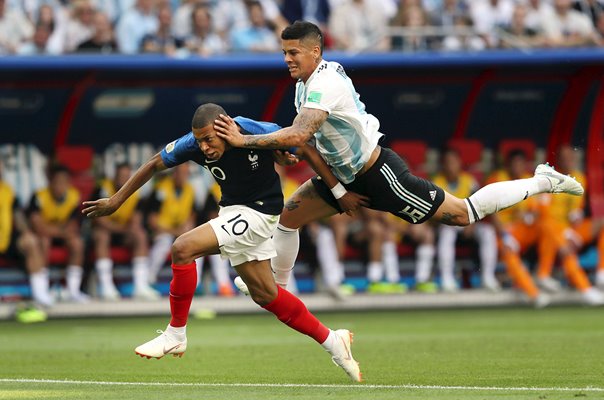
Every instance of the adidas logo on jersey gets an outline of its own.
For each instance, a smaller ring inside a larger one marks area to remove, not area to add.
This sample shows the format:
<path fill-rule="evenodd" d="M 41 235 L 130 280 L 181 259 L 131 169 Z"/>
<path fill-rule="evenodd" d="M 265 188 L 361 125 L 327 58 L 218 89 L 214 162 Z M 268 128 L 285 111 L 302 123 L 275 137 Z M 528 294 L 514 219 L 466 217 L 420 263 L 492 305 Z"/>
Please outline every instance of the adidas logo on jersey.
<path fill-rule="evenodd" d="M 433 201 L 435 200 L 436 195 L 437 191 L 435 190 L 431 191 L 429 191 L 430 196 Z"/>

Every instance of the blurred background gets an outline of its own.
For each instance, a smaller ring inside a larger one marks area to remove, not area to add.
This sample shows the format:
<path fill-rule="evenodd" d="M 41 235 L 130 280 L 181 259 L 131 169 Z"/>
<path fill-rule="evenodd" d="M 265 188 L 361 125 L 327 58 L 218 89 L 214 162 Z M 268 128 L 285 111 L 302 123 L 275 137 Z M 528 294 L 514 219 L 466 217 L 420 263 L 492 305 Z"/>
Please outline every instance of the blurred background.
<path fill-rule="evenodd" d="M 145 184 L 136 197 L 114 216 L 91 222 L 80 217 L 80 201 L 110 196 L 148 159 L 168 143 L 188 132 L 193 111 L 204 102 L 221 104 L 230 114 L 289 125 L 294 117 L 294 86 L 281 57 L 279 34 L 289 23 L 302 18 L 318 24 L 326 34 L 326 59 L 342 63 L 369 111 L 380 119 L 385 144 L 402 156 L 415 174 L 429 179 L 462 198 L 486 183 L 531 176 L 536 165 L 547 161 L 581 181 L 588 191 L 584 198 L 542 195 L 464 230 L 430 224 L 413 226 L 385 214 L 367 210 L 356 217 L 339 216 L 307 226 L 301 233 L 302 244 L 291 288 L 314 310 L 400 308 L 526 304 L 541 308 L 553 303 L 604 304 L 599 287 L 604 287 L 604 50 L 604 2 L 597 0 L 264 0 L 258 1 L 236 0 L 0 0 L 0 270 L 0 318 L 12 318 L 16 306 L 29 302 L 55 316 L 167 314 L 167 296 L 171 277 L 169 253 L 173 238 L 214 216 L 220 194 L 210 172 L 191 163 Z M 194 312 L 241 312 L 257 310 L 251 300 L 239 295 L 233 285 L 234 270 L 218 256 L 197 260 L 201 279 Z M 280 170 L 286 197 L 313 174 L 304 163 Z"/>

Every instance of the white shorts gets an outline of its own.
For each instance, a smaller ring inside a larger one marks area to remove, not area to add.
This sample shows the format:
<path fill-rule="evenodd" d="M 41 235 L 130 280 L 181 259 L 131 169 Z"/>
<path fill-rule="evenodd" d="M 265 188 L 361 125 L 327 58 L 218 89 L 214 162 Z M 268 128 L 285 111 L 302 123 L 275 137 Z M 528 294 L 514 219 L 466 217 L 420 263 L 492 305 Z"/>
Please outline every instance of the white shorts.
<path fill-rule="evenodd" d="M 253 260 L 267 260 L 276 256 L 276 252 L 272 237 L 277 227 L 279 220 L 279 215 L 268 215 L 242 205 L 235 205 L 231 206 L 220 207 L 219 216 L 209 221 L 217 237 L 222 258 L 228 258 L 232 266 L 236 266 L 245 262 Z"/>

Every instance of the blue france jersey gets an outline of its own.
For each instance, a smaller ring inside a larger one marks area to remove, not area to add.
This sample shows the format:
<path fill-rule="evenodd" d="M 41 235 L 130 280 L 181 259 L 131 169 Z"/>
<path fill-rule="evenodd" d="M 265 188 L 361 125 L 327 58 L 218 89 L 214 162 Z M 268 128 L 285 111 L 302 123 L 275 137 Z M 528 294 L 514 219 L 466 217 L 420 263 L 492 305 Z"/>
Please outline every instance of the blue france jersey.
<path fill-rule="evenodd" d="M 220 206 L 239 205 L 244 205 L 268 215 L 277 215 L 281 213 L 283 206 L 283 197 L 279 175 L 275 172 L 272 150 L 263 150 L 239 148 L 229 148 L 219 160 L 207 160 L 197 143 L 191 131 L 190 132 L 175 141 L 168 144 L 161 152 L 161 156 L 165 165 L 170 168 L 188 161 L 192 161 L 202 166 L 212 173 L 221 189 L 222 195 L 220 202 Z M 234 117 L 235 122 L 242 128 L 243 134 L 266 134 L 279 130 L 280 126 L 273 123 L 255 121 L 244 117 Z"/>

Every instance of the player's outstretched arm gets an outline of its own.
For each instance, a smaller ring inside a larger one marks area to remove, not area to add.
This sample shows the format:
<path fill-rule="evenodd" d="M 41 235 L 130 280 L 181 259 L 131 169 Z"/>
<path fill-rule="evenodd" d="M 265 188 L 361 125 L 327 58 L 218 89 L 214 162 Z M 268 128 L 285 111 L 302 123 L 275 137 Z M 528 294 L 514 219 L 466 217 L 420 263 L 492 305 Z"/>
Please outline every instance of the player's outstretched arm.
<path fill-rule="evenodd" d="M 353 192 L 347 191 L 334 174 L 314 146 L 306 144 L 296 149 L 296 155 L 306 160 L 313 169 L 330 188 L 342 210 L 351 216 L 361 207 L 368 207 L 371 200 L 367 197 Z"/>
<path fill-rule="evenodd" d="M 114 195 L 109 198 L 104 198 L 92 201 L 87 201 L 83 202 L 83 208 L 82 213 L 88 217 L 93 218 L 110 215 L 118 209 L 128 198 L 148 181 L 154 174 L 167 168 L 162 159 L 160 153 L 157 153 L 135 172 L 122 187 Z"/>
<path fill-rule="evenodd" d="M 238 147 L 264 149 L 280 149 L 303 146 L 314 134 L 328 117 L 328 113 L 322 110 L 307 108 L 303 108 L 294 120 L 292 126 L 284 128 L 269 134 L 257 135 L 242 135 L 233 119 L 228 116 L 222 115 L 215 121 L 214 128 L 218 136 L 225 140 L 233 147 Z"/>

